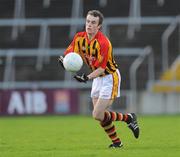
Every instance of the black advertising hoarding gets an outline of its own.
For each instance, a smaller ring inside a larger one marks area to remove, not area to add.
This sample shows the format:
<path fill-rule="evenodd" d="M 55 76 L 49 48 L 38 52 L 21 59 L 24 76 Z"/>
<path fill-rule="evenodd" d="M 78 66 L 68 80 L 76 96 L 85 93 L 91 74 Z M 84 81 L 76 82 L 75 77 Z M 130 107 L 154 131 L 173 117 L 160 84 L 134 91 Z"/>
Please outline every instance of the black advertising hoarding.
<path fill-rule="evenodd" d="M 77 90 L 65 89 L 38 89 L 34 90 L 30 89 L 16 89 L 18 90 L 12 89 L 14 90 L 0 90 L 0 115 L 32 115 L 53 114 L 77 114 L 79 110 L 78 107 L 78 94 Z"/>

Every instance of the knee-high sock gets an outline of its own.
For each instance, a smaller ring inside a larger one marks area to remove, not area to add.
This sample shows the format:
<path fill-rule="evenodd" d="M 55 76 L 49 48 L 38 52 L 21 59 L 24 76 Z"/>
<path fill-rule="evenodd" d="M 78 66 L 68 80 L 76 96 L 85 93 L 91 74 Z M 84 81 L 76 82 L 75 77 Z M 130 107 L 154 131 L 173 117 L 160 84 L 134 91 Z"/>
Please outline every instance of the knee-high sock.
<path fill-rule="evenodd" d="M 107 111 L 106 110 L 105 115 L 108 114 L 109 119 L 112 121 L 123 121 L 127 123 L 129 123 L 131 121 L 131 117 L 127 114 L 123 114 L 119 112 Z"/>
<path fill-rule="evenodd" d="M 108 118 L 110 118 L 108 114 L 108 113 L 105 112 L 104 120 L 100 123 L 101 125 L 104 129 L 107 134 L 112 141 L 114 143 L 121 142 L 117 135 L 115 127 L 111 120 Z"/>

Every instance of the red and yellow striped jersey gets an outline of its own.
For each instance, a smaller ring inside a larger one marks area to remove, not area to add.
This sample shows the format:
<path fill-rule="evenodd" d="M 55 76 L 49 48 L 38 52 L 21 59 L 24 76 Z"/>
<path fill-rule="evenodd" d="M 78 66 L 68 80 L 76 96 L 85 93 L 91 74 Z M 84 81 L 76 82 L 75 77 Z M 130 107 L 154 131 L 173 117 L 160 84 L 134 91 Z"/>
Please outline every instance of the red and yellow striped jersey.
<path fill-rule="evenodd" d="M 93 71 L 99 67 L 105 69 L 105 74 L 111 74 L 116 71 L 117 67 L 117 65 L 113 57 L 112 46 L 110 42 L 106 36 L 101 32 L 99 31 L 92 40 L 89 40 L 86 32 L 80 32 L 75 35 L 73 40 L 65 52 L 65 55 L 70 52 L 75 52 L 79 54 L 80 54 L 84 61 L 92 70 Z"/>

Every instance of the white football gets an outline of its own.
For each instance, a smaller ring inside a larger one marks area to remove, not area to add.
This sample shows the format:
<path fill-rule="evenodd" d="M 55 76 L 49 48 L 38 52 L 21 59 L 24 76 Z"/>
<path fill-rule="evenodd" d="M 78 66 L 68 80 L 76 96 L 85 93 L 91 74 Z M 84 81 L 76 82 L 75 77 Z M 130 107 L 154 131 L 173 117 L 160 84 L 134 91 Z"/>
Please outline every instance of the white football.
<path fill-rule="evenodd" d="M 83 64 L 83 61 L 80 55 L 74 52 L 71 52 L 69 53 L 64 57 L 63 62 L 64 67 L 67 71 L 72 72 L 76 72 L 80 70 Z"/>

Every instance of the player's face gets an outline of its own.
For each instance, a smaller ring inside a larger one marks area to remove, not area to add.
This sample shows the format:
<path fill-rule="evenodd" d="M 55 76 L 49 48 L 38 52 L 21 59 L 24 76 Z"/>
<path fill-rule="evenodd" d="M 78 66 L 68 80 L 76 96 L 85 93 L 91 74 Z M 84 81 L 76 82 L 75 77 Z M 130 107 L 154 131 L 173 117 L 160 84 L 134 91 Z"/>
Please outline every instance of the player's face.
<path fill-rule="evenodd" d="M 101 25 L 99 25 L 99 17 L 95 17 L 91 15 L 87 15 L 86 20 L 86 31 L 89 36 L 93 37 L 98 31 L 101 27 Z"/>

